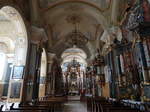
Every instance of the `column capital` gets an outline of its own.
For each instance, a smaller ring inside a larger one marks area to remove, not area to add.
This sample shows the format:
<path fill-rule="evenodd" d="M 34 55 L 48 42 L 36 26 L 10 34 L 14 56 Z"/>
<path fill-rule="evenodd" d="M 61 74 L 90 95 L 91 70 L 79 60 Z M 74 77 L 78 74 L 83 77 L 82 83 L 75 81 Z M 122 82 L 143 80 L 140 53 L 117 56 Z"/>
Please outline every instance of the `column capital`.
<path fill-rule="evenodd" d="M 35 26 L 31 26 L 31 30 L 30 28 L 31 34 L 31 42 L 36 43 L 34 44 L 39 44 L 47 41 L 48 40 L 48 36 L 47 36 L 45 31 L 44 28 L 40 28 Z"/>
<path fill-rule="evenodd" d="M 54 59 L 56 58 L 56 54 L 52 53 L 47 53 L 47 59 L 49 64 L 52 64 Z"/>

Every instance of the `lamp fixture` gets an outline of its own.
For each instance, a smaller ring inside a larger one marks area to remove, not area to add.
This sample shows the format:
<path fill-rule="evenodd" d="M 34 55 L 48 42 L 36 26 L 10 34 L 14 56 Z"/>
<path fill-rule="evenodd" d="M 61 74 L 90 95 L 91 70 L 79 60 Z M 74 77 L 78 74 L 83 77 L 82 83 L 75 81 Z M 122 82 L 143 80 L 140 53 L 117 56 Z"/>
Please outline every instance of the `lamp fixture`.
<path fill-rule="evenodd" d="M 88 42 L 88 38 L 80 31 L 79 31 L 78 27 L 81 20 L 81 17 L 80 16 L 76 14 L 72 14 L 72 15 L 67 17 L 67 19 L 66 19 L 68 23 L 70 23 L 74 25 L 74 29 L 67 35 L 67 42 L 68 40 L 71 45 L 75 45 L 80 46 L 78 45 L 86 44 Z"/>

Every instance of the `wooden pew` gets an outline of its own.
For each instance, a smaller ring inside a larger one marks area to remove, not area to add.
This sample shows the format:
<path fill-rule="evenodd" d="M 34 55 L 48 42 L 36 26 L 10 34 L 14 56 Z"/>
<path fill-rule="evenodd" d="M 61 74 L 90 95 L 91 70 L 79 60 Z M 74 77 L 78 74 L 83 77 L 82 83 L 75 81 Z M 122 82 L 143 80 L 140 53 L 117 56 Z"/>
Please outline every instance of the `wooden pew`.
<path fill-rule="evenodd" d="M 14 108 L 14 103 L 11 105 L 10 110 L 9 112 L 62 112 L 63 110 L 63 105 L 66 100 L 64 99 L 66 98 L 59 98 L 61 97 L 57 98 L 59 97 L 55 98 L 54 97 L 52 98 L 44 98 L 41 100 L 38 99 L 31 102 L 30 102 L 19 104 L 19 107 L 18 108 Z M 6 112 L 8 112 L 7 110 Z"/>
<path fill-rule="evenodd" d="M 141 112 L 139 110 L 126 108 L 115 108 L 111 107 L 113 108 L 108 108 L 102 112 Z"/>
<path fill-rule="evenodd" d="M 10 110 L 49 110 L 49 108 L 45 107 L 37 107 L 31 106 L 33 107 L 25 107 L 13 108 Z"/>
<path fill-rule="evenodd" d="M 8 111 L 2 111 L 5 112 L 44 112 L 46 111 L 36 110 L 32 111 L 34 110 L 10 110 Z"/>
<path fill-rule="evenodd" d="M 101 106 L 99 106 L 103 104 L 104 105 L 112 105 L 112 104 L 108 102 L 105 98 L 99 97 L 93 99 L 94 104 L 93 108 L 94 108 L 92 112 L 100 112 L 101 110 Z"/>
<path fill-rule="evenodd" d="M 86 98 L 87 104 L 87 110 L 90 112 L 92 112 L 92 98 Z"/>
<path fill-rule="evenodd" d="M 139 110 L 135 109 L 131 109 L 130 107 L 121 105 L 112 105 L 114 104 L 110 105 L 111 104 L 107 105 L 102 104 L 102 106 L 100 103 L 100 107 L 101 107 L 99 111 L 96 112 L 141 112 Z"/>
<path fill-rule="evenodd" d="M 2 110 L 4 106 L 5 105 L 1 105 L 0 107 L 0 111 L 2 111 Z"/>
<path fill-rule="evenodd" d="M 10 108 L 11 111 L 28 111 L 41 112 L 51 112 L 50 107 L 48 106 L 36 106 L 32 105 L 34 106 L 28 105 L 22 105 L 18 107 L 20 108 L 16 108 L 12 107 L 15 105 L 13 103 Z"/>
<path fill-rule="evenodd" d="M 57 103 L 59 102 L 56 102 L 52 101 L 54 102 L 46 101 L 41 101 L 43 102 L 39 101 L 41 102 L 37 102 L 37 104 L 31 105 L 27 104 L 23 105 L 19 105 L 19 108 L 13 108 L 14 104 L 11 104 L 13 105 L 9 108 L 13 111 L 13 110 L 18 111 L 16 110 L 20 111 L 18 110 L 23 111 L 34 111 L 49 112 L 55 112 L 56 108 L 55 110 L 56 107 L 61 110 L 62 109 L 58 108 Z"/>
<path fill-rule="evenodd" d="M 92 106 L 91 112 L 140 112 L 140 110 L 134 109 L 132 109 L 132 108 L 128 106 L 124 106 L 124 105 L 116 101 L 114 102 L 108 102 L 106 99 L 102 98 L 92 98 L 94 99 L 90 99 L 92 105 L 91 108 Z"/>

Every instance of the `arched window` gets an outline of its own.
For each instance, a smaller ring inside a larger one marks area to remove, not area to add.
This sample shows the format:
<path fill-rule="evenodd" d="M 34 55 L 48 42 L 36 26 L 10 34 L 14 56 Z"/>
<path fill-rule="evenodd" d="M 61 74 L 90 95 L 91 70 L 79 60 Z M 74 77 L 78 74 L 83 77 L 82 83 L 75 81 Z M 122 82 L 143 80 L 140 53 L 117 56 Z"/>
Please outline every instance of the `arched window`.
<path fill-rule="evenodd" d="M 43 47 L 43 50 L 41 58 L 41 64 L 40 73 L 40 77 L 39 90 L 39 97 L 44 97 L 45 95 L 45 87 L 46 79 L 47 65 L 47 57 L 45 49 Z"/>

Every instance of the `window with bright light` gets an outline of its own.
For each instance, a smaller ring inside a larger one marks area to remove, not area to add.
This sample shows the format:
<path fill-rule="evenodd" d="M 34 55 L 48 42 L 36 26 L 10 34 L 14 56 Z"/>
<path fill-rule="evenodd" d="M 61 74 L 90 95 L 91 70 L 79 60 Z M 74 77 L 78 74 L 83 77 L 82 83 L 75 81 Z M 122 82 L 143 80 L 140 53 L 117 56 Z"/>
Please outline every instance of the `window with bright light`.
<path fill-rule="evenodd" d="M 4 53 L 0 53 L 0 79 L 1 81 L 4 73 L 5 65 L 6 58 Z"/>

